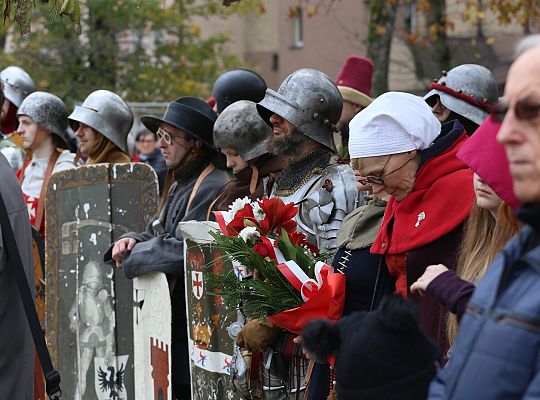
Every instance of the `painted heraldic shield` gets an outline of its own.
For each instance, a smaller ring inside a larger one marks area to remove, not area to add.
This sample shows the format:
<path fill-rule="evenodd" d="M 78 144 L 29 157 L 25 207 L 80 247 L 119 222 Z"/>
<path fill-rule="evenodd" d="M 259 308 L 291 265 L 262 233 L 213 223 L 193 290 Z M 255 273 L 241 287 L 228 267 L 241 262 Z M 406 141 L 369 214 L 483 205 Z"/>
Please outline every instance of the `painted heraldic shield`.
<path fill-rule="evenodd" d="M 109 399 L 135 399 L 134 366 L 138 363 L 134 354 L 134 301 L 133 282 L 125 278 L 123 271 L 109 267 L 102 262 L 103 255 L 112 243 L 121 235 L 130 231 L 143 231 L 155 215 L 158 198 L 156 173 L 146 164 L 98 164 L 73 169 L 54 174 L 50 179 L 47 192 L 46 204 L 46 336 L 52 359 L 62 378 L 63 395 L 67 398 L 88 400 Z"/>
<path fill-rule="evenodd" d="M 191 380 L 191 391 L 193 400 L 222 399 L 240 399 L 238 392 L 234 391 L 231 374 L 235 350 L 235 336 L 228 334 L 235 330 L 230 328 L 238 324 L 236 310 L 230 310 L 225 307 L 220 296 L 212 296 L 207 293 L 204 284 L 204 271 L 210 269 L 215 275 L 233 268 L 232 264 L 223 258 L 224 252 L 211 243 L 213 239 L 209 233 L 211 229 L 218 230 L 218 225 L 213 222 L 194 222 L 181 222 L 179 226 L 185 240 L 185 287 L 188 322 L 188 343 L 190 358 Z"/>
<path fill-rule="evenodd" d="M 171 327 L 171 307 L 168 282 L 165 274 L 158 272 L 151 272 L 133 280 L 134 305 L 133 309 L 134 327 L 134 351 L 136 363 L 135 368 L 135 399 L 171 400 Z"/>

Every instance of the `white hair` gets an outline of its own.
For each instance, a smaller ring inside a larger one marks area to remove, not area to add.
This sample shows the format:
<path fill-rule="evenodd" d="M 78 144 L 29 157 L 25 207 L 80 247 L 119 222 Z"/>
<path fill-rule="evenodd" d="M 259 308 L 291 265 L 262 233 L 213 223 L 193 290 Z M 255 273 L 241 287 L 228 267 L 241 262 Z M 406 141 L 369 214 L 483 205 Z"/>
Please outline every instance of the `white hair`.
<path fill-rule="evenodd" d="M 520 56 L 525 52 L 539 45 L 540 45 L 540 34 L 533 34 L 527 36 L 523 38 L 517 43 L 515 47 L 513 59 L 517 59 Z"/>

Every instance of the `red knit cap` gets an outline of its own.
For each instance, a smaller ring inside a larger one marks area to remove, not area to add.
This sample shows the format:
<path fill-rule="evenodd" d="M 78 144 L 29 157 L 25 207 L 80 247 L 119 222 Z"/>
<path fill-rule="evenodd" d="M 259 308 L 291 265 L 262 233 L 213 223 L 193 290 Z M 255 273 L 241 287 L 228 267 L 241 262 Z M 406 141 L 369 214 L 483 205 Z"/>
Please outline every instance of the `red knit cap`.
<path fill-rule="evenodd" d="M 372 79 L 374 66 L 370 59 L 363 57 L 351 55 L 346 60 L 336 80 L 336 83 L 343 97 L 343 99 L 362 106 L 367 107 L 372 101 L 371 97 Z"/>

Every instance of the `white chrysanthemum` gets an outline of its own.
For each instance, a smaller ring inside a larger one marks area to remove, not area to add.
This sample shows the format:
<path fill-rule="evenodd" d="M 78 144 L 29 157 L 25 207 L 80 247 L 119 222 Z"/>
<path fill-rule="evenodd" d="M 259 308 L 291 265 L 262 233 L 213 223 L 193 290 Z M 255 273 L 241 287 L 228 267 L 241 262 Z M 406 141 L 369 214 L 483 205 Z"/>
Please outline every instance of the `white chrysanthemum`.
<path fill-rule="evenodd" d="M 254 202 L 253 204 L 252 202 L 252 206 L 255 219 L 260 222 L 261 221 L 265 218 L 265 214 L 263 210 L 260 206 L 258 202 Z"/>
<path fill-rule="evenodd" d="M 251 203 L 251 201 L 247 196 L 245 197 L 236 199 L 229 207 L 229 211 L 234 214 L 244 208 L 245 205 Z"/>
<path fill-rule="evenodd" d="M 247 227 L 243 229 L 242 229 L 239 234 L 238 236 L 240 237 L 246 242 L 251 238 L 256 237 L 260 237 L 260 234 L 255 227 Z"/>

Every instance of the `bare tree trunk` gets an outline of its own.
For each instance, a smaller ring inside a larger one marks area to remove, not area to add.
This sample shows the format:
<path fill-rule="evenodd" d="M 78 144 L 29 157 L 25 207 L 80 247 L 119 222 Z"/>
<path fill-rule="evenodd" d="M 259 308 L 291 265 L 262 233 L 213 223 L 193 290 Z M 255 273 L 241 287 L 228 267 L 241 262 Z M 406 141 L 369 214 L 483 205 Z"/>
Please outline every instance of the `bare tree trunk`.
<path fill-rule="evenodd" d="M 448 70 L 450 67 L 451 59 L 450 52 L 447 41 L 446 28 L 446 0 L 430 0 L 430 8 L 427 17 L 427 23 L 429 27 L 433 24 L 440 25 L 440 29 L 438 29 L 433 45 L 434 52 L 433 57 L 437 62 L 441 70 Z"/>
<path fill-rule="evenodd" d="M 438 77 L 443 70 L 448 70 L 451 66 L 451 55 L 447 40 L 446 27 L 446 0 L 429 0 L 429 9 L 425 12 L 426 28 L 427 32 L 422 33 L 427 37 L 428 45 L 420 45 L 414 42 L 408 44 L 412 54 L 417 78 L 421 80 L 430 80 Z M 415 35 L 416 26 L 409 26 L 409 33 Z M 437 70 L 436 76 L 432 76 L 434 67 Z M 432 60 L 427 64 L 426 59 Z M 430 32 L 435 32 L 434 37 Z"/>
<path fill-rule="evenodd" d="M 370 0 L 369 7 L 370 16 L 368 38 L 368 55 L 373 61 L 375 66 L 373 84 L 373 94 L 376 96 L 388 91 L 388 79 L 391 45 L 394 32 L 395 21 L 397 10 L 398 0 Z"/>

